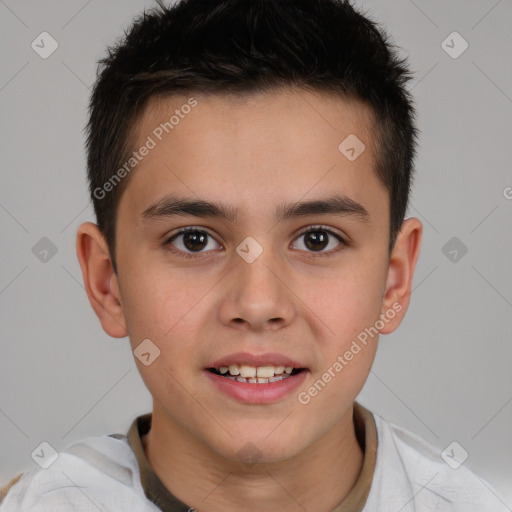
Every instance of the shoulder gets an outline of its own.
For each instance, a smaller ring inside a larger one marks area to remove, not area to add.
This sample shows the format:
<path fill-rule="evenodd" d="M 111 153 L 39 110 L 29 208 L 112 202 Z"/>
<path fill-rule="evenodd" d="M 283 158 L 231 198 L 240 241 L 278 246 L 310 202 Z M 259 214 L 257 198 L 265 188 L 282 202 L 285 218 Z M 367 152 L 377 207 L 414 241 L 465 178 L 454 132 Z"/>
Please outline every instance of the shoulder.
<path fill-rule="evenodd" d="M 158 510 L 148 504 L 141 485 L 136 457 L 130 447 L 125 435 L 102 435 L 87 438 L 60 452 L 54 462 L 48 468 L 34 468 L 9 482 L 6 493 L 0 503 L 1 512 L 74 510 L 97 512 L 98 508 L 105 511 L 116 510 L 143 511 Z"/>
<path fill-rule="evenodd" d="M 2 502 L 5 497 L 8 493 L 11 487 L 16 483 L 17 483 L 24 473 L 20 473 L 15 477 L 11 479 L 8 483 L 1 487 L 0 488 L 0 503 Z"/>
<path fill-rule="evenodd" d="M 392 508 L 397 507 L 403 512 L 412 511 L 420 512 L 430 510 L 453 512 L 460 511 L 499 512 L 509 510 L 497 496 L 497 494 L 487 482 L 473 473 L 465 466 L 454 459 L 450 466 L 441 456 L 442 450 L 436 448 L 415 434 L 386 420 L 374 413 L 378 440 L 376 464 L 372 485 L 368 501 L 377 500 L 381 503 L 393 503 Z M 457 453 L 450 453 L 450 455 L 457 457 Z"/>

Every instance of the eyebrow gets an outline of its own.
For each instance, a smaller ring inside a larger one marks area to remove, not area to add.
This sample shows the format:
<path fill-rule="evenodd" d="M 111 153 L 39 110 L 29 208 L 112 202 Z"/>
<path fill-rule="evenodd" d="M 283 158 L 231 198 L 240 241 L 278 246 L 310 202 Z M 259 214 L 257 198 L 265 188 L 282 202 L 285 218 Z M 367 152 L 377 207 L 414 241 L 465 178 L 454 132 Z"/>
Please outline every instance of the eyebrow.
<path fill-rule="evenodd" d="M 144 220 L 156 220 L 162 218 L 170 218 L 176 216 L 192 216 L 208 218 L 219 218 L 233 223 L 237 218 L 238 210 L 232 206 L 217 202 L 210 202 L 203 200 L 183 198 L 168 196 L 147 208 L 142 214 Z M 353 218 L 366 223 L 369 219 L 369 213 L 362 205 L 343 195 L 336 195 L 329 198 L 281 204 L 275 209 L 274 222 L 310 215 L 336 215 Z"/>

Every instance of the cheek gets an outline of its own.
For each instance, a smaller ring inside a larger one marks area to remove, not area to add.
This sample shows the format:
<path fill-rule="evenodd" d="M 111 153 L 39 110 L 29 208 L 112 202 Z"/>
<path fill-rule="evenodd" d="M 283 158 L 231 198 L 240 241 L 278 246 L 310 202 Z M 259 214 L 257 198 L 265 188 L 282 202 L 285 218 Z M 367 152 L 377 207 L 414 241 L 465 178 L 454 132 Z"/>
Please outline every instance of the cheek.
<path fill-rule="evenodd" d="M 334 339 L 336 344 L 349 341 L 355 337 L 363 330 L 373 324 L 379 317 L 382 301 L 382 292 L 383 272 L 375 268 L 347 268 L 334 278 L 325 280 L 321 286 L 311 288 L 309 302 L 314 305 L 314 310 L 325 323 L 330 339 Z"/>
<path fill-rule="evenodd" d="M 200 338 L 194 334 L 198 328 L 198 317 L 201 313 L 200 289 L 195 287 L 190 291 L 190 280 L 186 281 L 183 276 L 162 278 L 163 273 L 157 272 L 154 279 L 149 271 L 141 275 L 132 274 L 126 287 L 128 298 L 125 303 L 124 308 L 129 337 L 135 360 L 142 378 L 156 400 L 171 400 L 177 409 L 186 405 L 181 399 L 179 382 L 188 380 L 191 369 L 190 364 L 198 354 L 196 340 Z M 136 353 L 151 353 L 151 359 L 148 365 Z M 150 345 L 142 345 L 143 340 L 151 340 Z M 146 347 L 143 352 L 139 347 Z"/>
<path fill-rule="evenodd" d="M 200 309 L 200 300 L 204 293 L 204 286 L 197 281 L 195 285 L 193 280 L 184 273 L 175 273 L 171 275 L 168 268 L 160 270 L 141 265 L 146 270 L 141 273 L 127 271 L 128 277 L 125 281 L 123 289 L 123 308 L 130 337 L 135 344 L 140 337 L 154 340 L 160 346 L 165 346 L 170 338 L 179 337 L 194 324 L 195 310 Z"/>
<path fill-rule="evenodd" d="M 381 290 L 375 283 L 374 276 L 370 279 L 361 279 L 353 273 L 333 282 L 327 287 L 318 287 L 310 300 L 319 306 L 317 310 L 326 330 L 317 338 L 319 359 L 312 378 L 299 396 L 300 403 L 313 403 L 317 413 L 328 423 L 339 420 L 339 409 L 332 404 L 350 403 L 355 400 L 362 388 L 371 369 L 378 345 L 378 332 L 374 330 L 375 323 L 379 319 L 381 300 Z"/>

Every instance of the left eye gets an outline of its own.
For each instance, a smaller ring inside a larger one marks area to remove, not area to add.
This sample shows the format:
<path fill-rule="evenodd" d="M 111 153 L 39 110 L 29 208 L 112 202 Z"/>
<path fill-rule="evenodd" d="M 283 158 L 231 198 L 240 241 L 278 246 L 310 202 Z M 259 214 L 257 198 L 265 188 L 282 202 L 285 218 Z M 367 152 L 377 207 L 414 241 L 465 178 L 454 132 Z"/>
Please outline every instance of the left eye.
<path fill-rule="evenodd" d="M 298 240 L 304 237 L 303 245 L 306 249 L 299 248 L 299 249 L 314 252 L 314 253 L 321 252 L 329 252 L 333 249 L 332 244 L 335 239 L 338 243 L 337 245 L 343 245 L 344 241 L 341 237 L 330 230 L 320 227 L 314 227 L 300 234 L 297 239 Z M 330 250 L 324 250 L 327 246 Z M 334 243 L 334 249 L 336 246 Z"/>

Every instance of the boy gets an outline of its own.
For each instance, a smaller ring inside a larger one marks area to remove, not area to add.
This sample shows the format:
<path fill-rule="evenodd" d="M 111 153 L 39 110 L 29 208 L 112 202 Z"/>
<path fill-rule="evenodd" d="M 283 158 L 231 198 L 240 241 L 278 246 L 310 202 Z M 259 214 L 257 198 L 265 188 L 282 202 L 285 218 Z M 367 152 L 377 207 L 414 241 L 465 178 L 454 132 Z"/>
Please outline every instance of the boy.
<path fill-rule="evenodd" d="M 89 300 L 105 331 L 113 337 L 129 337 L 139 371 L 153 398 L 153 411 L 134 420 L 128 433 L 91 437 L 66 449 L 49 468 L 27 473 L 11 485 L 0 510 L 203 511 L 342 511 L 507 510 L 485 483 L 463 466 L 454 472 L 440 457 L 438 451 L 414 435 L 387 422 L 354 402 L 371 369 L 379 335 L 395 331 L 406 313 L 422 234 L 421 222 L 405 216 L 411 184 L 416 135 L 412 102 L 404 87 L 410 75 L 376 26 L 345 2 L 334 0 L 185 0 L 170 9 L 163 5 L 140 18 L 105 60 L 92 95 L 87 145 L 89 182 L 98 224 L 84 223 L 77 232 L 77 251 Z"/>

